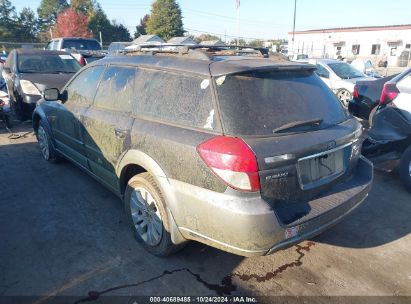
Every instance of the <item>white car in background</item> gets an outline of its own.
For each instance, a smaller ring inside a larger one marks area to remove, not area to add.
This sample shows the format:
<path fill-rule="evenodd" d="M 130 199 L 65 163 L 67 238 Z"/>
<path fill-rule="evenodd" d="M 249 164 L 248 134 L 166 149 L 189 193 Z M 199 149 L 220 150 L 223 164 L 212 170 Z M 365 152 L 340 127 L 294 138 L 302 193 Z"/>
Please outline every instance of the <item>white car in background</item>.
<path fill-rule="evenodd" d="M 351 65 L 345 62 L 339 60 L 331 59 L 309 59 L 307 62 L 316 66 L 317 68 L 316 73 L 332 90 L 336 95 L 341 102 L 344 107 L 348 107 L 349 101 L 353 98 L 354 86 L 357 81 L 369 79 L 373 79 L 356 69 Z"/>

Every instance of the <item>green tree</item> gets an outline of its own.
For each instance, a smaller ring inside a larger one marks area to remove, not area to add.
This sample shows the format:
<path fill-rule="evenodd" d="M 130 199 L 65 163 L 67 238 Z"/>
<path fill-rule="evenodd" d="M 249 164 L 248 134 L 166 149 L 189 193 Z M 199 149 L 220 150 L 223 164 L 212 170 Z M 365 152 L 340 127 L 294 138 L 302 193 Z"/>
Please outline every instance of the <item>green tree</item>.
<path fill-rule="evenodd" d="M 107 41 L 108 44 L 108 42 L 119 41 L 131 41 L 131 38 L 130 33 L 126 27 L 122 24 L 118 24 L 115 20 L 113 20 L 111 26 L 111 37 L 110 41 Z"/>
<path fill-rule="evenodd" d="M 17 24 L 17 16 L 15 7 L 12 4 L 9 0 L 0 0 L 0 39 L 4 41 L 15 41 L 16 39 L 15 35 L 15 31 Z"/>
<path fill-rule="evenodd" d="M 42 0 L 38 8 L 37 9 L 37 13 L 41 22 L 41 29 L 46 30 L 51 26 L 55 24 L 57 17 L 58 14 L 65 9 L 69 7 L 68 6 L 67 0 Z"/>
<path fill-rule="evenodd" d="M 142 18 L 140 20 L 140 24 L 136 26 L 136 32 L 134 34 L 134 40 L 142 35 L 146 35 L 147 33 L 146 29 L 148 20 L 149 20 L 150 16 L 147 14 Z"/>
<path fill-rule="evenodd" d="M 70 5 L 72 9 L 76 12 L 81 13 L 91 18 L 95 12 L 99 11 L 97 10 L 102 10 L 99 4 L 94 0 L 71 0 Z"/>
<path fill-rule="evenodd" d="M 131 41 L 130 33 L 124 25 L 117 23 L 114 19 L 111 23 L 102 8 L 97 3 L 96 9 L 93 15 L 89 19 L 88 26 L 93 35 L 97 39 L 99 39 L 100 31 L 102 34 L 103 44 L 108 44 L 114 41 Z"/>
<path fill-rule="evenodd" d="M 249 46 L 256 47 L 264 47 L 264 41 L 262 40 L 257 39 L 255 40 L 249 41 L 247 45 Z"/>
<path fill-rule="evenodd" d="M 152 5 L 150 17 L 147 23 L 147 27 L 146 29 L 148 34 L 157 35 L 166 41 L 173 37 L 178 36 L 183 36 L 184 32 L 182 18 L 182 13 L 180 8 L 178 4 L 175 0 L 156 0 Z"/>
<path fill-rule="evenodd" d="M 194 37 L 194 40 L 198 43 L 200 43 L 204 41 L 209 41 L 220 40 L 220 37 L 214 35 L 208 34 L 201 34 L 200 36 Z"/>
<path fill-rule="evenodd" d="M 33 42 L 37 41 L 37 37 L 39 25 L 39 21 L 34 11 L 28 7 L 24 7 L 20 13 L 17 19 L 17 25 L 15 28 L 15 35 L 18 40 L 23 41 L 29 41 Z"/>
<path fill-rule="evenodd" d="M 105 35 L 108 34 L 111 30 L 111 26 L 110 22 L 102 8 L 98 4 L 96 8 L 96 9 L 91 17 L 89 17 L 88 27 L 96 38 L 100 37 L 99 36 L 99 32 L 103 32 L 101 33 Z"/>

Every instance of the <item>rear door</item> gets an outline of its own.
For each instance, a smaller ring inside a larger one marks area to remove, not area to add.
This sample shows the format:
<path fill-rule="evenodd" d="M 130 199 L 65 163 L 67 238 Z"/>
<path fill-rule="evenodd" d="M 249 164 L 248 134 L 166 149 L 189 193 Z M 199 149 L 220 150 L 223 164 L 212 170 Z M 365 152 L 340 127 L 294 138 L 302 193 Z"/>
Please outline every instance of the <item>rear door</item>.
<path fill-rule="evenodd" d="M 91 170 L 98 177 L 108 186 L 116 190 L 118 180 L 115 172 L 116 164 L 123 152 L 127 151 L 130 145 L 130 132 L 133 121 L 131 114 L 135 96 L 134 91 L 134 84 L 137 72 L 136 67 L 114 66 L 108 66 L 104 73 L 96 94 L 93 106 L 85 112 L 83 122 L 84 127 L 83 132 L 85 147 Z"/>
<path fill-rule="evenodd" d="M 87 160 L 82 132 L 82 116 L 92 103 L 98 83 L 105 66 L 95 66 L 84 70 L 79 74 L 76 77 L 65 89 L 64 94 L 67 94 L 67 99 L 64 103 L 58 102 L 48 102 L 46 109 L 46 114 L 52 129 L 56 143 L 57 149 L 84 168 L 88 168 Z"/>

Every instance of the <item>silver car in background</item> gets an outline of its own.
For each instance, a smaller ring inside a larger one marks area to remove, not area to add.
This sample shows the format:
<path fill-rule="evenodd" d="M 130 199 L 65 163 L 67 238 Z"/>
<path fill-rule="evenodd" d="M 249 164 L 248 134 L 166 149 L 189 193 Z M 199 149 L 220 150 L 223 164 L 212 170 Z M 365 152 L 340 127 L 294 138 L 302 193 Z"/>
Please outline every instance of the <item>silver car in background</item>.
<path fill-rule="evenodd" d="M 339 60 L 331 59 L 311 59 L 307 62 L 314 65 L 317 67 L 316 74 L 325 82 L 327 86 L 331 88 L 341 102 L 344 107 L 348 107 L 348 103 L 353 97 L 354 87 L 356 82 L 362 80 L 368 79 L 372 79 L 360 71 L 355 68 L 351 65 L 345 62 Z"/>

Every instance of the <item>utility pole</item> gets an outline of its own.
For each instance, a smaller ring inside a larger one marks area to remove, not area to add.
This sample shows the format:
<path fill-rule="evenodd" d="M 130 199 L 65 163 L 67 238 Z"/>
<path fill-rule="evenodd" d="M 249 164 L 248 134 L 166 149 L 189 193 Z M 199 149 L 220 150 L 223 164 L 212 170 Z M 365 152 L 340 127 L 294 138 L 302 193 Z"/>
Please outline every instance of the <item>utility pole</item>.
<path fill-rule="evenodd" d="M 240 35 L 240 0 L 236 0 L 237 10 L 237 45 L 239 45 Z"/>
<path fill-rule="evenodd" d="M 295 2 L 294 5 L 294 13 L 293 28 L 292 44 L 292 53 L 294 53 L 294 47 L 295 35 L 295 31 L 296 15 L 296 8 L 297 0 L 293 1 Z"/>
<path fill-rule="evenodd" d="M 99 34 L 101 47 L 102 49 L 103 47 L 102 34 L 100 30 Z"/>

